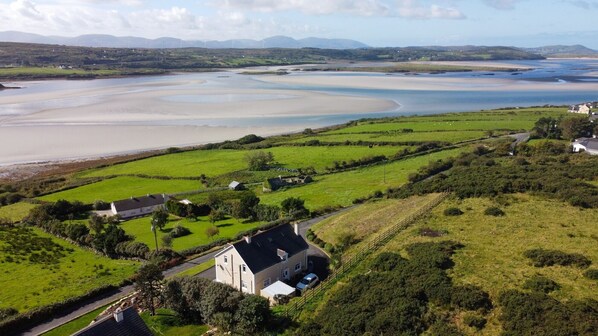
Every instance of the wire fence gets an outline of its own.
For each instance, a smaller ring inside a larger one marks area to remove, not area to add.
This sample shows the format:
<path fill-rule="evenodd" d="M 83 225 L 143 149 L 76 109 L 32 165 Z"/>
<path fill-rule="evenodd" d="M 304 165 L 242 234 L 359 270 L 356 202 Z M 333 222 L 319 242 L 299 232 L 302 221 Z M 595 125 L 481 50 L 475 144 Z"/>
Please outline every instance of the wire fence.
<path fill-rule="evenodd" d="M 427 214 L 449 196 L 449 193 L 442 193 L 414 213 L 406 217 L 370 241 L 358 251 L 350 256 L 341 260 L 341 264 L 332 271 L 328 278 L 322 281 L 318 286 L 303 293 L 301 297 L 288 305 L 286 308 L 285 314 L 287 317 L 295 319 L 306 305 L 315 297 L 319 295 L 328 289 L 345 273 L 351 269 L 373 252 L 385 245 L 397 234 L 408 227 L 423 216 Z"/>

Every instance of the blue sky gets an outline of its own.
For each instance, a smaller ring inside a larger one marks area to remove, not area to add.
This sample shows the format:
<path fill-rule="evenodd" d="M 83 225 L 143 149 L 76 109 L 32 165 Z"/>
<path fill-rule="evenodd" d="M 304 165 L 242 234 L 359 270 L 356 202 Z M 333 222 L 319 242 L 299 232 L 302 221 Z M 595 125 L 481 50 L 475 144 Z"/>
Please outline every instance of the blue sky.
<path fill-rule="evenodd" d="M 285 35 L 297 38 L 309 37 L 346 38 L 358 40 L 372 46 L 447 45 L 462 45 L 466 44 L 489 45 L 537 46 L 551 44 L 581 44 L 598 49 L 598 26 L 594 18 L 598 15 L 598 0 L 317 0 L 173 0 L 169 1 L 115 0 L 0 0 L 0 31 L 14 30 L 49 35 L 77 36 L 83 34 L 106 34 L 154 38 L 166 36 L 192 40 L 220 40 L 242 38 L 260 39 L 275 35 Z"/>

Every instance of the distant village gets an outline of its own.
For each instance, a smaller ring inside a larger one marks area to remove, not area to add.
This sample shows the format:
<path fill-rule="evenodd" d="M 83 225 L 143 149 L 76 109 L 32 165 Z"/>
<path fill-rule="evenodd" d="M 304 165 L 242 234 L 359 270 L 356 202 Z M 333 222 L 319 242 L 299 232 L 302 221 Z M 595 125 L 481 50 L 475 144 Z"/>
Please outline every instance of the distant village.
<path fill-rule="evenodd" d="M 598 101 L 594 101 L 571 105 L 568 110 L 569 113 L 574 113 L 583 115 L 587 115 L 590 121 L 595 124 L 598 124 Z M 598 155 L 598 132 L 594 132 L 593 136 L 590 139 L 589 137 L 576 139 L 572 144 L 573 151 L 576 152 L 584 151 L 585 152 L 592 155 Z"/>

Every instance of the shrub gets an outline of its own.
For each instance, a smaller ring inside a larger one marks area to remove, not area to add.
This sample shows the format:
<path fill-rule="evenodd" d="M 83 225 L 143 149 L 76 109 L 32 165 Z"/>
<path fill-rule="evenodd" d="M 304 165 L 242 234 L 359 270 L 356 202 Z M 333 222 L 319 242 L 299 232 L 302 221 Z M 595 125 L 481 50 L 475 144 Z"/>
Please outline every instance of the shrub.
<path fill-rule="evenodd" d="M 18 314 L 18 310 L 12 307 L 8 307 L 4 308 L 0 308 L 0 321 L 7 319 L 7 318 Z"/>
<path fill-rule="evenodd" d="M 488 294 L 478 287 L 471 285 L 466 285 L 462 286 L 454 286 L 451 297 L 451 303 L 468 310 L 487 309 L 492 309 L 492 303 L 490 299 Z"/>
<path fill-rule="evenodd" d="M 489 207 L 485 209 L 484 214 L 484 215 L 495 216 L 495 217 L 504 216 L 505 214 L 505 212 L 499 208 L 497 207 Z"/>
<path fill-rule="evenodd" d="M 191 231 L 187 228 L 185 227 L 180 225 L 176 225 L 173 229 L 169 234 L 172 238 L 176 238 L 184 236 L 191 234 Z"/>
<path fill-rule="evenodd" d="M 110 209 L 111 206 L 110 203 L 108 203 L 102 200 L 95 200 L 93 204 L 93 209 L 96 210 L 106 210 Z"/>
<path fill-rule="evenodd" d="M 324 249 L 330 253 L 333 253 L 335 251 L 335 247 L 331 244 L 330 243 L 326 243 L 324 247 Z"/>
<path fill-rule="evenodd" d="M 429 228 L 420 228 L 418 231 L 421 236 L 434 237 L 440 237 L 445 235 L 448 234 L 448 231 L 444 230 L 436 230 Z"/>
<path fill-rule="evenodd" d="M 588 269 L 583 273 L 584 277 L 585 277 L 592 280 L 598 280 L 598 269 Z"/>
<path fill-rule="evenodd" d="M 576 253 L 566 253 L 561 251 L 555 250 L 535 249 L 524 251 L 524 256 L 531 259 L 535 267 L 543 267 L 556 265 L 565 266 L 575 266 L 581 268 L 587 268 L 591 264 L 591 260 L 583 255 Z"/>
<path fill-rule="evenodd" d="M 400 266 L 405 264 L 408 261 L 402 257 L 398 254 L 390 252 L 383 252 L 378 255 L 374 260 L 372 264 L 372 268 L 377 271 L 391 271 Z"/>
<path fill-rule="evenodd" d="M 443 212 L 445 216 L 458 216 L 463 214 L 464 212 L 458 208 L 456 207 L 452 207 L 445 209 L 444 212 Z"/>
<path fill-rule="evenodd" d="M 438 321 L 432 325 L 429 330 L 428 335 L 433 336 L 461 336 L 463 335 L 455 326 L 443 321 Z"/>
<path fill-rule="evenodd" d="M 524 281 L 523 288 L 526 289 L 545 293 L 549 293 L 559 289 L 560 285 L 554 281 L 548 278 L 541 276 L 536 275 Z"/>
<path fill-rule="evenodd" d="M 487 322 L 487 320 L 483 317 L 476 314 L 466 314 L 463 319 L 463 323 L 468 326 L 471 327 L 475 328 L 478 330 L 480 330 L 484 328 Z"/>

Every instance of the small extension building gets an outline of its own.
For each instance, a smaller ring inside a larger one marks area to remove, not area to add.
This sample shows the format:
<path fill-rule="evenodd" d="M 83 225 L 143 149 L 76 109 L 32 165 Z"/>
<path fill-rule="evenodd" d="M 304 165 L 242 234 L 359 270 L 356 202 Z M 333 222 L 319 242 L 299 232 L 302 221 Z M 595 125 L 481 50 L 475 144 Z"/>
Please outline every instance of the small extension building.
<path fill-rule="evenodd" d="M 573 152 L 578 152 L 583 151 L 591 155 L 598 155 L 598 139 L 596 138 L 580 138 L 573 142 L 572 144 Z"/>
<path fill-rule="evenodd" d="M 307 270 L 307 257 L 308 243 L 297 233 L 297 226 L 293 227 L 288 223 L 257 234 L 253 237 L 249 236 L 238 242 L 230 244 L 215 256 L 216 281 L 227 284 L 243 292 L 257 295 L 261 294 L 261 290 L 278 281 L 287 281 Z"/>
<path fill-rule="evenodd" d="M 150 194 L 140 197 L 130 197 L 132 198 L 111 202 L 111 210 L 114 215 L 118 215 L 122 218 L 131 218 L 146 215 L 152 213 L 156 209 L 165 207 L 164 206 L 169 197 L 164 194 L 155 194 L 151 195 Z"/>
<path fill-rule="evenodd" d="M 231 190 L 237 191 L 241 190 L 245 190 L 245 188 L 244 184 L 237 181 L 233 181 L 229 184 L 228 188 Z"/>
<path fill-rule="evenodd" d="M 131 306 L 123 310 L 119 309 L 113 314 L 94 322 L 88 326 L 73 334 L 73 336 L 123 336 L 127 335 L 144 336 L 149 336 L 153 335 L 147 326 L 139 315 L 134 307 Z"/>

